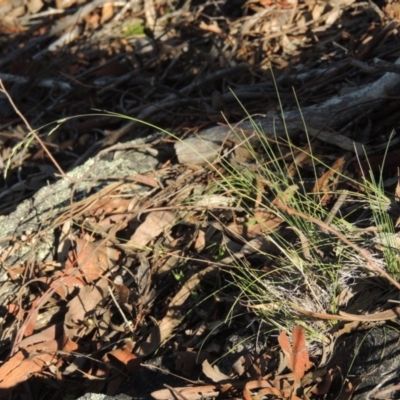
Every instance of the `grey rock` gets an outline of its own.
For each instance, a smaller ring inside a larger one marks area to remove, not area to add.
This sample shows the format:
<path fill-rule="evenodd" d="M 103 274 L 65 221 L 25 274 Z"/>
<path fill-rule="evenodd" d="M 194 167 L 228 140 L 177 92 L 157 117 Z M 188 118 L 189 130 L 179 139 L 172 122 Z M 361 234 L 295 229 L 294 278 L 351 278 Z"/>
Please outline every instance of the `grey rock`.
<path fill-rule="evenodd" d="M 0 253 L 7 247 L 14 237 L 20 238 L 24 234 L 41 232 L 40 237 L 26 242 L 6 260 L 8 265 L 18 265 L 29 259 L 39 263 L 51 257 L 51 253 L 54 247 L 54 222 L 65 212 L 72 202 L 77 202 L 100 190 L 109 184 L 118 180 L 123 181 L 124 177 L 131 177 L 137 174 L 142 174 L 155 170 L 158 163 L 156 158 L 143 152 L 128 150 L 113 158 L 112 153 L 104 157 L 95 157 L 90 159 L 81 166 L 74 169 L 54 184 L 42 188 L 30 199 L 23 201 L 14 212 L 5 216 L 0 216 L 0 226 L 1 230 L 0 243 Z M 152 135 L 144 139 L 139 139 L 129 142 L 134 145 L 150 142 L 161 135 Z M 0 283 L 7 279 L 7 272 L 0 270 Z M 140 191 L 144 187 L 138 184 L 134 187 Z"/>
<path fill-rule="evenodd" d="M 369 397 L 374 399 L 373 394 L 390 387 L 399 382 L 400 376 L 400 358 L 399 335 L 398 331 L 388 326 L 382 326 L 373 328 L 366 331 L 362 331 L 347 335 L 342 336 L 336 343 L 333 356 L 328 365 L 328 367 L 340 366 L 343 377 L 351 380 L 355 378 L 361 378 L 361 383 L 351 399 L 358 400 L 365 399 Z M 399 398 L 400 391 L 396 391 L 387 395 L 386 398 Z M 338 387 L 331 392 L 329 398 L 334 399 L 338 392 L 342 388 Z"/>
<path fill-rule="evenodd" d="M 131 400 L 132 398 L 133 397 L 129 396 L 122 394 L 114 396 L 110 396 L 102 394 L 94 393 L 88 393 L 76 400 Z"/>

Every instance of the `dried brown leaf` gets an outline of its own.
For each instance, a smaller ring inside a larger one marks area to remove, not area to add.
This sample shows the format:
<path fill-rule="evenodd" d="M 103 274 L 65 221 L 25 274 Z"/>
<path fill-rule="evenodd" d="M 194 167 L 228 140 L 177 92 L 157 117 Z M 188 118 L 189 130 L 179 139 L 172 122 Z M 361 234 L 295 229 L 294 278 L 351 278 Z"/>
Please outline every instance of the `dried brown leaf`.
<path fill-rule="evenodd" d="M 194 246 L 195 250 L 199 252 L 203 250 L 206 244 L 206 238 L 205 240 L 206 235 L 204 230 L 199 229 L 197 232 L 197 238 L 196 238 Z"/>
<path fill-rule="evenodd" d="M 243 396 L 244 400 L 253 400 L 253 397 L 250 391 L 245 388 L 244 390 L 243 388 Z"/>
<path fill-rule="evenodd" d="M 72 269 L 77 265 L 88 283 L 90 283 L 96 280 L 106 272 L 107 272 L 112 265 L 117 261 L 120 256 L 120 252 L 112 247 L 107 246 L 104 241 L 92 243 L 82 239 L 76 239 L 76 250 L 70 252 L 66 265 L 66 269 Z"/>
<path fill-rule="evenodd" d="M 208 361 L 209 360 L 205 360 L 202 364 L 202 370 L 205 375 L 215 383 L 226 380 L 230 379 L 230 377 L 222 373 L 217 366 L 217 365 L 212 366 Z"/>
<path fill-rule="evenodd" d="M 283 223 L 283 219 L 270 212 L 263 210 L 259 211 L 254 211 L 254 218 L 252 218 L 246 226 L 233 223 L 229 224 L 226 228 L 231 234 L 238 235 L 242 238 L 249 240 L 256 238 L 263 234 L 268 234 L 274 231 Z"/>
<path fill-rule="evenodd" d="M 39 343 L 49 342 L 55 339 L 61 335 L 62 331 L 62 324 L 55 324 L 50 326 L 42 331 L 35 334 L 27 337 L 18 343 L 18 349 L 28 348 L 29 347 L 35 345 Z"/>
<path fill-rule="evenodd" d="M 59 361 L 57 355 L 60 350 L 67 352 L 75 351 L 79 348 L 77 344 L 62 334 L 62 324 L 53 325 L 46 329 L 21 341 L 18 346 L 20 350 L 16 353 L 0 367 L 0 389 L 10 388 L 30 378 L 33 374 L 38 373 L 52 365 L 56 365 Z"/>
<path fill-rule="evenodd" d="M 112 283 L 113 287 L 117 294 L 117 298 L 120 303 L 122 304 L 126 304 L 129 302 L 130 292 L 129 288 L 125 285 L 124 284 L 120 284 Z"/>
<path fill-rule="evenodd" d="M 272 386 L 269 382 L 264 379 L 256 379 L 258 380 L 253 380 L 246 383 L 245 388 L 248 390 L 252 390 L 260 388 L 271 388 Z"/>
<path fill-rule="evenodd" d="M 291 361 L 292 369 L 294 377 L 297 382 L 301 380 L 306 372 L 312 365 L 309 360 L 308 350 L 306 346 L 305 334 L 304 330 L 301 326 L 297 326 L 293 329 L 292 336 L 292 350 Z"/>
<path fill-rule="evenodd" d="M 287 335 L 285 331 L 281 331 L 278 337 L 278 342 L 287 360 L 287 365 L 292 369 L 291 359 L 292 351 L 290 343 Z"/>
<path fill-rule="evenodd" d="M 319 382 L 311 389 L 311 393 L 318 396 L 323 396 L 329 393 L 335 374 L 335 373 L 334 369 L 330 369 L 325 375 L 321 382 Z"/>
<path fill-rule="evenodd" d="M 338 181 L 338 177 L 342 172 L 346 161 L 346 157 L 340 157 L 335 160 L 333 166 L 327 169 L 327 170 L 316 182 L 312 191 L 321 195 L 322 197 L 320 201 L 324 207 L 331 199 L 333 195 L 332 193 L 336 186 L 332 187 Z"/>
<path fill-rule="evenodd" d="M 139 265 L 136 274 L 135 279 L 138 289 L 138 295 L 142 298 L 147 292 L 148 294 L 150 290 L 151 278 L 151 267 L 147 255 L 143 252 L 138 252 Z"/>
<path fill-rule="evenodd" d="M 46 368 L 51 364 L 56 362 L 57 360 L 53 354 L 47 353 L 28 354 L 25 352 L 20 350 L 0 367 L 0 389 L 6 389 L 14 387 L 18 384 L 27 380 L 34 374 L 40 372 Z"/>
<path fill-rule="evenodd" d="M 187 299 L 205 275 L 214 270 L 213 265 L 195 274 L 186 281 L 183 286 L 170 302 L 167 313 L 160 323 L 156 327 L 155 326 L 145 342 L 139 344 L 136 353 L 141 356 L 147 355 L 155 351 L 159 346 L 163 342 L 170 336 L 173 330 L 180 322 L 182 317 L 181 312 L 183 305 Z"/>
<path fill-rule="evenodd" d="M 105 22 L 106 22 L 112 18 L 114 14 L 114 7 L 113 3 L 109 2 L 107 2 L 103 7 L 102 9 L 101 16 L 100 24 L 102 24 Z"/>
<path fill-rule="evenodd" d="M 259 395 L 271 395 L 278 396 L 282 398 L 286 398 L 287 397 L 284 392 L 276 388 L 271 387 L 269 388 L 260 389 L 258 392 Z"/>
<path fill-rule="evenodd" d="M 126 348 L 116 349 L 112 351 L 107 353 L 107 356 L 110 361 L 112 365 L 118 368 L 122 364 L 130 374 L 135 373 L 139 370 L 141 361 L 141 359 L 136 357 L 130 350 Z"/>
<path fill-rule="evenodd" d="M 300 326 L 296 326 L 293 330 L 292 335 L 292 344 L 291 346 L 285 331 L 281 331 L 280 335 L 278 337 L 278 341 L 287 360 L 287 364 L 293 373 L 294 380 L 298 382 L 302 379 L 305 373 L 312 365 L 309 360 L 308 350 L 306 346 L 305 335 L 304 329 Z"/>
<path fill-rule="evenodd" d="M 141 248 L 148 245 L 148 244 L 165 230 L 169 227 L 171 227 L 176 218 L 173 212 L 165 211 L 155 211 L 148 214 L 145 220 L 137 229 L 134 234 L 128 242 L 127 245 Z"/>
<path fill-rule="evenodd" d="M 76 0 L 57 0 L 55 1 L 57 9 L 65 9 L 70 7 L 76 3 L 78 1 Z"/>
<path fill-rule="evenodd" d="M 303 168 L 312 165 L 311 151 L 314 155 L 316 148 L 315 144 L 314 144 L 311 149 L 307 148 L 303 148 L 302 151 L 297 151 L 294 156 L 290 155 L 290 159 L 286 161 L 294 160 L 286 167 L 287 169 L 287 175 L 291 177 L 293 177 L 297 176 L 299 169 L 299 168 Z"/>
<path fill-rule="evenodd" d="M 95 310 L 101 300 L 108 295 L 107 280 L 101 280 L 95 285 L 88 285 L 80 289 L 79 293 L 68 303 L 68 311 L 65 316 L 64 329 L 66 336 L 70 338 L 77 336 L 79 330 L 85 327 L 84 323 L 92 311 Z"/>
<path fill-rule="evenodd" d="M 44 4 L 42 0 L 31 0 L 27 2 L 27 6 L 29 13 L 34 14 L 35 14 L 41 10 Z"/>

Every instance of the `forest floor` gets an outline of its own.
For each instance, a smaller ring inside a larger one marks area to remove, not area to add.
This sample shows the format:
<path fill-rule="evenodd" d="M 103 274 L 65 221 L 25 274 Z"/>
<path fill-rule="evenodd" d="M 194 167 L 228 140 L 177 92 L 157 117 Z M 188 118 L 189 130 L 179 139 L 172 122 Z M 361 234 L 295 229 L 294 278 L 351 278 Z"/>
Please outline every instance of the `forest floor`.
<path fill-rule="evenodd" d="M 400 155 L 398 146 L 400 49 L 398 32 L 400 11 L 396 2 L 379 3 L 350 0 L 139 0 L 133 1 L 75 0 L 0 1 L 0 199 L 0 317 L 0 397 L 16 399 L 72 399 L 91 392 L 113 395 L 122 392 L 132 398 L 179 399 L 351 399 L 363 378 L 348 374 L 328 361 L 335 358 L 335 343 L 341 335 L 388 324 L 397 329 L 400 268 L 397 256 L 400 244 L 397 233 L 400 224 L 398 175 Z M 68 204 L 34 228 L 11 231 L 5 221 L 47 189 L 70 179 Z M 115 161 L 130 150 L 135 164 L 142 156 L 146 167 L 129 176 L 122 167 L 100 186 L 88 182 L 85 198 L 77 197 L 73 170 L 95 160 Z M 23 247 L 46 240 L 52 230 L 47 254 L 21 255 Z"/>

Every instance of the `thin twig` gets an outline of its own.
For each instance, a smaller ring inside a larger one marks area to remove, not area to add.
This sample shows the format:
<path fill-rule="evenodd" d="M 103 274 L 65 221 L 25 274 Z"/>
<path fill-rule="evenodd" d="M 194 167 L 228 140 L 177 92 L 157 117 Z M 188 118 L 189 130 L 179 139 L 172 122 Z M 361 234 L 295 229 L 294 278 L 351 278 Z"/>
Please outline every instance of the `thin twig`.
<path fill-rule="evenodd" d="M 343 190 L 339 197 L 330 211 L 328 215 L 325 220 L 326 225 L 330 225 L 334 217 L 335 217 L 339 210 L 345 202 L 347 198 L 348 194 L 348 190 Z"/>
<path fill-rule="evenodd" d="M 134 333 L 134 331 L 132 327 L 132 323 L 128 320 L 119 304 L 114 295 L 113 292 L 112 288 L 109 286 L 108 287 L 109 293 L 115 305 L 119 311 L 127 327 L 128 327 L 132 334 Z"/>
<path fill-rule="evenodd" d="M 66 179 L 66 175 L 62 169 L 48 149 L 35 130 L 31 127 L 29 123 L 24 116 L 17 107 L 13 101 L 11 97 L 4 86 L 4 85 L 1 79 L 0 80 L 0 92 L 4 94 L 17 114 L 22 120 L 28 129 L 29 130 L 48 156 L 62 176 Z"/>
<path fill-rule="evenodd" d="M 188 398 L 183 395 L 178 391 L 174 388 L 166 384 L 164 384 L 164 388 L 165 387 L 171 391 L 171 393 L 177 396 L 183 400 L 189 400 Z"/>

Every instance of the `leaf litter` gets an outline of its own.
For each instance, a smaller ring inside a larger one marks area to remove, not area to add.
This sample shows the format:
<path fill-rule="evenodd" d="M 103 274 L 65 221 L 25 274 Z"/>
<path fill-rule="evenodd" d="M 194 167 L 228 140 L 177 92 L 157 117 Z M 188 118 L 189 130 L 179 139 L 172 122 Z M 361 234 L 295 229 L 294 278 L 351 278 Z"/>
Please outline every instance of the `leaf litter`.
<path fill-rule="evenodd" d="M 39 292 L 20 322 L 10 358 L 2 366 L 4 377 L 0 383 L 3 389 L 10 388 L 34 375 L 56 370 L 60 374 L 80 373 L 84 377 L 107 376 L 113 368 L 131 373 L 140 371 L 140 361 L 173 339 L 176 331 L 184 322 L 193 305 L 193 294 L 207 283 L 207 275 L 220 276 L 226 268 L 234 268 L 239 259 L 247 262 L 257 253 L 261 256 L 272 249 L 267 234 L 282 230 L 286 220 L 281 217 L 276 220 L 276 211 L 282 208 L 284 203 L 291 202 L 298 189 L 294 187 L 280 193 L 271 202 L 271 208 L 262 219 L 254 214 L 262 230 L 248 230 L 245 235 L 231 226 L 244 227 L 242 206 L 233 207 L 210 203 L 204 205 L 197 200 L 206 196 L 210 186 L 201 184 L 202 179 L 211 179 L 218 184 L 223 170 L 211 166 L 201 168 L 208 173 L 196 174 L 188 173 L 188 166 L 178 165 L 168 171 L 160 170 L 160 183 L 176 174 L 175 184 L 158 186 L 158 193 L 142 198 L 142 207 L 131 206 L 137 202 L 126 201 L 124 190 L 115 186 L 104 194 L 111 202 L 99 199 L 97 193 L 87 199 L 88 206 L 74 217 L 73 224 L 63 225 L 62 238 L 68 245 L 59 242 L 58 250 L 69 248 L 65 255 L 54 258 L 63 260 L 63 272 L 58 263 L 48 265 L 43 271 L 39 268 L 29 269 L 27 285 L 39 284 Z M 301 326 L 293 328 L 292 346 L 283 330 L 278 339 L 286 361 L 285 365 L 292 372 L 288 375 L 273 375 L 265 365 L 262 372 L 258 367 L 258 376 L 242 371 L 243 378 L 224 374 L 206 360 L 202 364 L 202 373 L 217 385 L 198 385 L 190 389 L 172 388 L 188 398 L 198 398 L 217 395 L 250 398 L 256 393 L 260 395 L 269 394 L 286 398 L 298 398 L 296 392 L 306 390 L 302 380 L 312 368 L 305 342 L 305 332 Z M 199 227 L 207 228 L 218 227 L 210 232 L 214 239 L 205 243 L 217 242 L 225 237 L 239 244 L 238 250 L 217 261 L 210 259 L 210 252 L 204 245 L 198 246 Z M 35 328 L 38 317 L 46 306 L 53 306 L 55 314 L 48 316 L 48 328 Z M 325 396 L 321 381 L 308 377 L 308 389 L 313 395 Z M 117 265 L 125 260 L 137 265 L 136 275 Z M 123 224 L 101 223 L 105 220 L 113 221 L 113 215 L 123 215 L 127 219 Z M 359 317 L 341 312 L 340 316 L 330 315 L 333 319 L 353 321 Z M 164 391 L 152 393 L 154 398 L 169 398 Z M 160 315 L 150 330 L 147 321 L 154 319 L 153 315 Z M 165 303 L 164 312 L 157 312 L 153 307 Z M 174 269 L 181 270 L 182 278 L 178 280 L 173 273 Z M 64 304 L 64 312 L 54 306 L 57 300 Z M 86 360 L 82 349 L 89 347 L 90 358 Z M 309 316 L 325 319 L 322 315 L 308 311 Z M 328 392 L 330 379 L 328 374 L 324 386 Z M 54 317 L 62 321 L 55 324 L 50 322 Z M 105 363 L 106 367 L 95 367 L 95 363 Z M 92 218 L 90 225 L 84 223 L 87 218 Z M 302 313 L 307 313 L 299 307 L 294 309 Z M 385 319 L 378 312 L 377 320 Z M 278 254 L 279 247 L 272 246 Z"/>
<path fill-rule="evenodd" d="M 226 185 L 226 175 L 232 182 L 231 170 L 264 158 L 266 165 L 271 162 L 262 148 L 256 158 L 241 137 L 232 136 L 219 144 L 205 139 L 174 143 L 179 163 L 162 165 L 157 173 L 122 178 L 82 200 L 73 199 L 65 211 L 50 223 L 58 233 L 51 259 L 36 261 L 34 257 L 15 266 L 6 262 L 24 242 L 40 240 L 44 232 L 27 232 L 24 237 L 12 237 L 0 256 L 6 270 L 3 281 L 2 360 L 0 367 L 0 389 L 9 390 L 33 377 L 49 377 L 77 393 L 84 378 L 98 383 L 98 391 L 111 376 L 141 373 L 142 363 L 156 351 L 180 348 L 181 360 L 195 355 L 205 380 L 184 388 L 172 387 L 153 393 L 153 398 L 254 398 L 268 394 L 277 398 L 325 398 L 340 372 L 309 362 L 318 360 L 321 345 L 308 350 L 304 326 L 293 325 L 290 342 L 277 317 L 278 342 L 282 351 L 280 365 L 270 354 L 280 352 L 272 338 L 257 360 L 250 355 L 237 357 L 248 367 L 225 374 L 216 366 L 212 349 L 221 347 L 217 336 L 230 331 L 214 327 L 227 318 L 226 310 L 232 303 L 236 313 L 261 310 L 278 314 L 275 302 L 263 304 L 248 293 L 237 301 L 241 292 L 233 287 L 231 274 L 240 266 L 263 277 L 267 289 L 273 291 L 287 266 L 281 263 L 282 243 L 276 240 L 278 232 L 294 246 L 301 246 L 305 261 L 316 251 L 321 259 L 333 257 L 335 243 L 313 249 L 314 245 L 302 231 L 288 230 L 287 214 L 300 216 L 290 205 L 307 185 L 299 182 L 306 176 L 313 176 L 308 190 L 322 207 L 330 206 L 339 188 L 353 189 L 354 183 L 348 181 L 354 162 L 346 165 L 348 154 L 328 151 L 340 141 L 340 150 L 353 151 L 353 140 L 346 141 L 350 125 L 333 138 L 326 132 L 309 132 L 317 141 L 292 147 L 285 143 L 271 143 L 285 164 L 286 175 L 297 183 L 277 190 L 258 168 L 254 168 L 249 187 Z M 269 70 L 270 62 L 276 67 L 279 92 L 287 108 L 295 104 L 289 86 L 296 85 L 296 94 L 304 107 L 330 97 L 337 84 L 343 92 L 372 81 L 365 62 L 395 50 L 392 32 L 396 29 L 396 20 L 381 28 L 377 21 L 360 23 L 368 11 L 353 0 L 323 5 L 313 1 L 245 2 L 239 7 L 228 1 L 220 7 L 210 2 L 172 10 L 166 2 L 147 2 L 138 6 L 86 1 L 55 2 L 57 13 L 41 2 L 32 1 L 25 7 L 0 3 L 5 16 L 0 25 L 1 31 L 26 46 L 15 47 L 0 59 L 8 74 L 0 77 L 7 85 L 16 85 L 15 96 L 22 113 L 38 127 L 67 115 L 77 115 L 85 104 L 135 116 L 162 125 L 184 137 L 209 125 L 246 118 L 236 99 L 240 99 L 250 114 L 265 113 L 267 102 L 276 97 Z M 1 119 L 3 126 L 14 126 L 1 132 L 1 166 L 10 165 L 1 195 L 3 214 L 12 211 L 16 203 L 57 176 L 44 148 L 55 155 L 62 171 L 77 165 L 95 153 L 130 135 L 146 135 L 146 129 L 133 122 L 120 126 L 110 115 L 89 120 L 75 119 L 46 137 L 43 148 L 34 141 L 18 148 L 13 146 L 24 141 L 26 131 L 5 107 Z M 277 295 L 292 303 L 293 321 L 308 315 L 316 328 L 325 319 L 349 321 L 341 330 L 324 328 L 323 350 L 327 360 L 337 337 L 366 322 L 397 318 L 399 309 L 365 297 L 360 307 L 358 301 L 372 286 L 358 287 L 345 301 L 339 292 L 335 310 L 322 298 L 317 301 L 311 294 L 322 282 L 307 281 L 306 285 L 286 283 Z M 351 249 L 376 272 L 383 271 L 365 248 L 355 244 Z M 354 68 L 339 50 L 351 43 L 361 60 Z M 390 113 L 397 109 L 395 104 L 372 118 L 374 127 L 364 127 L 366 136 L 384 116 L 389 127 Z M 330 223 L 320 224 L 318 234 L 343 241 Z M 153 154 L 171 147 L 171 138 L 144 148 Z M 350 398 L 357 385 L 345 380 L 342 398 Z M 56 89 L 61 110 L 44 89 L 49 85 Z M 396 169 L 397 151 L 389 152 L 389 167 Z M 371 159 L 370 170 L 378 172 L 383 159 Z M 354 204 L 350 195 L 337 212 L 344 212 Z M 311 47 L 309 32 L 316 37 L 322 51 Z M 145 189 L 144 195 L 131 190 L 134 183 Z M 58 67 L 45 68 L 49 55 Z M 284 279 L 297 279 L 298 272 L 289 272 Z M 317 159 L 323 172 L 314 176 Z M 339 21 L 345 29 L 339 34 L 335 25 Z M 44 113 L 38 114 L 35 104 L 40 102 Z M 37 172 L 31 173 L 29 164 L 35 165 Z M 160 77 L 153 87 L 154 73 Z M 184 347 L 189 339 L 196 345 Z M 197 338 L 184 332 L 198 332 Z M 70 132 L 80 133 L 77 141 Z M 360 25 L 361 33 L 351 30 Z M 269 208 L 264 205 L 267 192 Z M 384 300 L 397 299 L 392 294 Z"/>

